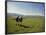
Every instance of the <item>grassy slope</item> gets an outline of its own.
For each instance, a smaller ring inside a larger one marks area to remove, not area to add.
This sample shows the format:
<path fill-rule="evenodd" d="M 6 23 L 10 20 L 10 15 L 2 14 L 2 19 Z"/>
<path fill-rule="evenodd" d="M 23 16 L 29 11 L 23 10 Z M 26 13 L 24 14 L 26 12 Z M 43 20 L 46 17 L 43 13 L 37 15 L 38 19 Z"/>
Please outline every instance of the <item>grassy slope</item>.
<path fill-rule="evenodd" d="M 31 28 L 26 28 L 18 26 L 16 26 L 16 21 L 12 19 L 15 19 L 10 17 L 7 19 L 7 33 L 11 33 L 9 32 L 14 33 L 19 32 L 17 33 L 22 32 L 44 32 L 44 21 L 43 23 L 44 19 L 42 18 L 29 18 L 23 19 L 23 24 L 21 25 L 32 26 Z"/>

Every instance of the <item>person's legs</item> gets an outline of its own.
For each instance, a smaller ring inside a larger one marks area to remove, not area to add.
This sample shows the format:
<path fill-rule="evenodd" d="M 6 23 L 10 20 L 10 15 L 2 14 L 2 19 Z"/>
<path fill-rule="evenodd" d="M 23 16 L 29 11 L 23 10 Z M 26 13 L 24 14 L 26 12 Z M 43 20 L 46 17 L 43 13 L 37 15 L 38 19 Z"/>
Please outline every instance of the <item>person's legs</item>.
<path fill-rule="evenodd" d="M 17 22 L 17 26 L 19 26 L 19 22 Z"/>

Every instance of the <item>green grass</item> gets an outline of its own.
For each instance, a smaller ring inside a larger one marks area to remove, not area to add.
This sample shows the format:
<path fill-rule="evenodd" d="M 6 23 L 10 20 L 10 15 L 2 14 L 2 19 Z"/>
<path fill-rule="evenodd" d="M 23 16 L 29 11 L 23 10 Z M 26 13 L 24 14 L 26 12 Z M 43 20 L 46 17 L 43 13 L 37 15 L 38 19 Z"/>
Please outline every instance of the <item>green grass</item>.
<path fill-rule="evenodd" d="M 29 26 L 29 27 L 32 26 L 31 28 L 25 28 L 20 26 L 16 26 L 16 21 L 12 19 L 14 19 L 14 17 L 8 17 L 7 20 L 7 33 L 18 33 L 22 32 L 20 33 L 27 32 L 44 32 L 45 31 L 44 28 L 44 18 L 40 17 L 42 18 L 39 17 L 35 18 L 29 18 L 23 19 L 23 21 L 22 25 Z"/>

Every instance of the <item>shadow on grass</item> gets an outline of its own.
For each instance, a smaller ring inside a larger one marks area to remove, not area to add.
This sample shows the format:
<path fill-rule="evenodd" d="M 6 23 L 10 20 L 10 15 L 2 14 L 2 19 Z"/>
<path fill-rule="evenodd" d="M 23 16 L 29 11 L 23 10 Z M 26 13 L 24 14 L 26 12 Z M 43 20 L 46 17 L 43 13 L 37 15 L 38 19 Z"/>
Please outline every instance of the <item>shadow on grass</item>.
<path fill-rule="evenodd" d="M 20 24 L 21 27 L 28 28 L 32 28 L 32 26 L 28 26 L 22 25 Z"/>

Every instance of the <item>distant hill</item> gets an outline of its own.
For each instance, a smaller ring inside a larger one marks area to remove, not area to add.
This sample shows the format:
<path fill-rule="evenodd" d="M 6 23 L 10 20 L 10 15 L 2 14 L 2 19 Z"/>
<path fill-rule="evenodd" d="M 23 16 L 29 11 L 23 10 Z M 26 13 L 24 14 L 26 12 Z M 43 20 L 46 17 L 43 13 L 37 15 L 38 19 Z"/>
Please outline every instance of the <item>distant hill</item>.
<path fill-rule="evenodd" d="M 24 15 L 13 13 L 7 13 L 7 16 L 22 16 Z"/>
<path fill-rule="evenodd" d="M 34 17 L 32 18 L 41 17 L 45 17 L 43 16 L 38 16 L 34 15 L 36 16 L 30 15 L 25 15 L 14 13 L 7 13 L 7 16 L 16 16 L 14 17 L 18 16 L 22 16 L 26 18 L 31 18 Z"/>

